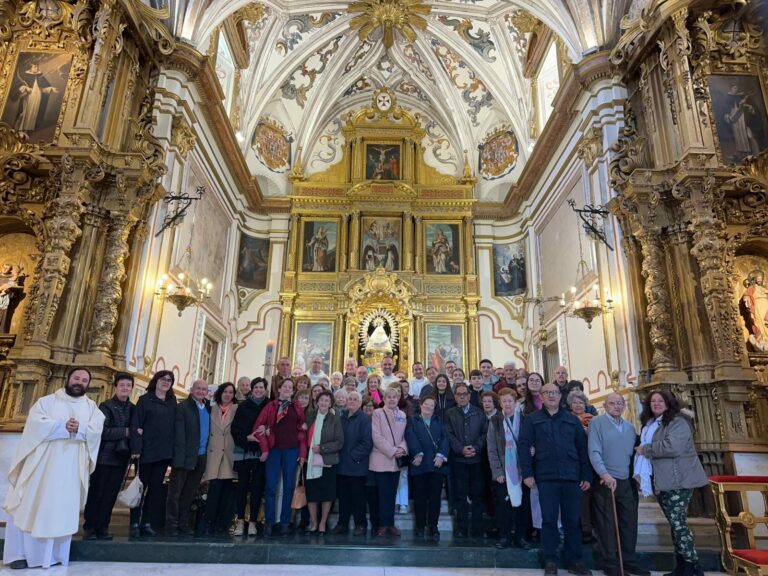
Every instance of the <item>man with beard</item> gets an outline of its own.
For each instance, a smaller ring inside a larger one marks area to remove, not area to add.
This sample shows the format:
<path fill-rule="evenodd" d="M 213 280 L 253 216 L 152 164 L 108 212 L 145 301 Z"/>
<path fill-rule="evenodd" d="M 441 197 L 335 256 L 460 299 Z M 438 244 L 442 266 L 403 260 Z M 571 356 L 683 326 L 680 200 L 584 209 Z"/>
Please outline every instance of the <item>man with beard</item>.
<path fill-rule="evenodd" d="M 6 525 L 3 561 L 13 569 L 68 564 L 71 538 L 78 530 L 79 515 L 85 505 L 90 474 L 95 470 L 105 416 L 94 402 L 84 395 L 92 377 L 86 368 L 75 368 L 70 371 L 64 388 L 38 400 L 30 410 L 23 433 L 9 472 L 10 487 L 3 506 L 9 517 Z"/>

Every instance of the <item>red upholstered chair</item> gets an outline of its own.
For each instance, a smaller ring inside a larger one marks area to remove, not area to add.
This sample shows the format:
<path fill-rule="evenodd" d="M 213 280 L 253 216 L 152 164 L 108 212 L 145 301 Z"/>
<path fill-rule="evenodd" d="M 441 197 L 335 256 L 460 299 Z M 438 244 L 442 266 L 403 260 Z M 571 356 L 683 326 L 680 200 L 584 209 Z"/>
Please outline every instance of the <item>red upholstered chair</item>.
<path fill-rule="evenodd" d="M 721 564 L 731 573 L 735 575 L 740 569 L 752 576 L 761 576 L 768 575 L 768 550 L 757 549 L 754 532 L 757 525 L 761 524 L 768 527 L 768 516 L 756 516 L 749 510 L 748 492 L 761 492 L 764 506 L 768 507 L 768 476 L 712 476 L 709 481 L 716 501 L 716 519 L 722 542 Z M 732 540 L 733 526 L 743 526 L 746 531 L 748 548 L 734 550 Z M 729 512 L 725 496 L 729 492 L 738 492 L 740 496 L 741 511 L 735 517 Z M 768 514 L 764 509 L 763 514 Z"/>

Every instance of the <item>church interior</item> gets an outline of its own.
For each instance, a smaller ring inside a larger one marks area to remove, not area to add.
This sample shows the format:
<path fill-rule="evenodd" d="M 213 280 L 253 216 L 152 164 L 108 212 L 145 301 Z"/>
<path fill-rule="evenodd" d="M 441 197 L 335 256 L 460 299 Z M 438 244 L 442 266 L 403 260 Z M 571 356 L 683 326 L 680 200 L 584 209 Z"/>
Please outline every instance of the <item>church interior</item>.
<path fill-rule="evenodd" d="M 708 475 L 768 475 L 768 43 L 768 4 L 760 0 L 371 0 L 312 2 L 305 0 L 7 0 L 0 5 L 0 463 L 8 461 L 33 402 L 61 387 L 72 365 L 87 366 L 94 375 L 87 394 L 96 401 L 108 399 L 116 371 L 134 373 L 136 397 L 159 369 L 174 372 L 176 396 L 185 397 L 197 378 L 213 384 L 273 374 L 281 356 L 303 371 L 320 355 L 325 373 L 342 370 L 348 357 L 376 372 L 385 354 L 410 378 L 414 361 L 442 369 L 450 359 L 468 372 L 486 357 L 499 367 L 510 361 L 553 381 L 556 366 L 565 366 L 598 408 L 611 391 L 627 398 L 627 420 L 638 422 L 641 399 L 653 388 L 671 389 L 695 413 L 697 448 Z M 711 494 L 699 504 L 702 515 L 713 509 Z"/>

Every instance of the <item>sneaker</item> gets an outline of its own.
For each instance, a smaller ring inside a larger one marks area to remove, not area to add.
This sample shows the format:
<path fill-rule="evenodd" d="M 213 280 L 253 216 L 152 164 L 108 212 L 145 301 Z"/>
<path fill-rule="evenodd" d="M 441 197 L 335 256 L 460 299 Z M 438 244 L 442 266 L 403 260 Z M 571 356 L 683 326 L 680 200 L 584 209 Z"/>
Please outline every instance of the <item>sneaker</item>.
<path fill-rule="evenodd" d="M 545 564 L 545 570 L 544 572 L 545 576 L 557 576 L 558 572 L 558 568 L 556 563 L 550 561 Z"/>
<path fill-rule="evenodd" d="M 255 522 L 249 522 L 247 536 L 257 536 L 258 532 L 257 523 Z"/>
<path fill-rule="evenodd" d="M 578 563 L 568 567 L 568 572 L 577 576 L 592 576 L 592 572 L 588 568 L 582 564 Z"/>
<path fill-rule="evenodd" d="M 147 523 L 147 524 L 142 525 L 140 528 L 140 532 L 142 536 L 146 536 L 153 537 L 158 535 L 157 531 L 154 530 L 151 525 Z"/>
<path fill-rule="evenodd" d="M 244 529 L 245 523 L 243 519 L 237 519 L 236 524 L 233 532 L 233 536 L 242 536 L 244 533 Z"/>

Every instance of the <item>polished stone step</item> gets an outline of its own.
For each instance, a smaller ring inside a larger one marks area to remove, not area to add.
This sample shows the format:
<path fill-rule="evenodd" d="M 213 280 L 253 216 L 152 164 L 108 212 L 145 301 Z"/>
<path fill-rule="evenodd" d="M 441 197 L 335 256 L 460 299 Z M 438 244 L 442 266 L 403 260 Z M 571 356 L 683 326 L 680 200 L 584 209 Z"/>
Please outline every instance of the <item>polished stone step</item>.
<path fill-rule="evenodd" d="M 541 566 L 539 551 L 515 549 L 496 550 L 491 541 L 478 538 L 456 539 L 444 533 L 440 542 L 429 542 L 422 538 L 415 538 L 411 532 L 404 532 L 401 538 L 354 537 L 349 535 L 305 536 L 292 535 L 286 538 L 265 539 L 249 538 L 174 538 L 160 537 L 131 540 L 119 537 L 111 541 L 92 541 L 72 540 L 71 561 L 85 561 L 180 563 L 298 564 L 372 566 L 537 568 Z M 639 561 L 650 570 L 668 570 L 672 568 L 673 555 L 671 550 L 655 547 L 638 552 Z M 702 567 L 708 571 L 720 571 L 719 549 L 700 549 Z M 583 546 L 585 564 L 593 566 L 591 546 Z"/>

